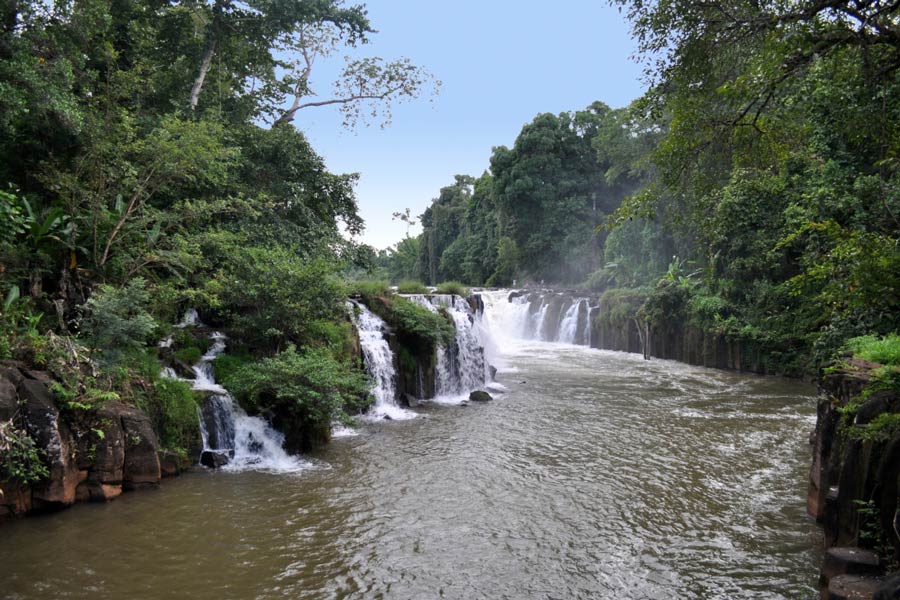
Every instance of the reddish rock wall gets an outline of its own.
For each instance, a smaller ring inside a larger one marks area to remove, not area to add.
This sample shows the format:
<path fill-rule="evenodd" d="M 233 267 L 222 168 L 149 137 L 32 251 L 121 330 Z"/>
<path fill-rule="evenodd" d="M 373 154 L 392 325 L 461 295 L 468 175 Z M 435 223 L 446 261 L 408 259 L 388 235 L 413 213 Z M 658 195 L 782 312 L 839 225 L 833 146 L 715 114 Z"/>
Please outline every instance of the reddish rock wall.
<path fill-rule="evenodd" d="M 12 482 L 0 482 L 0 518 L 59 509 L 80 501 L 109 501 L 127 490 L 157 485 L 162 477 L 157 440 L 148 417 L 138 409 L 118 402 L 107 402 L 94 411 L 90 411 L 76 422 L 62 412 L 48 386 L 51 380 L 46 373 L 27 370 L 20 365 L 4 364 L 0 366 L 0 419 L 11 420 L 30 435 L 44 453 L 50 476 L 46 480 L 28 487 Z"/>

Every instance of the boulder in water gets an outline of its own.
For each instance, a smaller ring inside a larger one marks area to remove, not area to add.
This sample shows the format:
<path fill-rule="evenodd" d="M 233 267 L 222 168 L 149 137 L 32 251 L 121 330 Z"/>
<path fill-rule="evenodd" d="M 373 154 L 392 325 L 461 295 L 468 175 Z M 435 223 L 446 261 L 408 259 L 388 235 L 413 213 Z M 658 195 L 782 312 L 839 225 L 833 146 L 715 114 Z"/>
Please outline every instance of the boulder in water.
<path fill-rule="evenodd" d="M 408 407 L 413 408 L 417 407 L 422 405 L 422 401 L 412 394 L 407 393 L 403 395 L 404 402 Z"/>
<path fill-rule="evenodd" d="M 217 469 L 227 465 L 231 458 L 230 452 L 217 450 L 204 450 L 201 455 L 200 463 L 205 466 L 212 469 Z"/>
<path fill-rule="evenodd" d="M 823 580 L 828 581 L 840 575 L 876 575 L 881 573 L 878 556 L 871 551 L 855 547 L 832 547 L 826 551 L 821 572 Z"/>
<path fill-rule="evenodd" d="M 160 451 L 159 455 L 161 474 L 162 478 L 176 476 L 183 472 L 188 466 L 186 459 L 176 453 L 169 451 Z"/>
<path fill-rule="evenodd" d="M 489 369 L 490 378 L 492 381 L 495 380 L 497 372 L 498 372 L 497 368 L 493 365 L 488 365 Z"/>
<path fill-rule="evenodd" d="M 478 390 L 470 393 L 469 400 L 476 402 L 485 402 L 493 400 L 492 396 L 487 392 L 482 390 Z"/>

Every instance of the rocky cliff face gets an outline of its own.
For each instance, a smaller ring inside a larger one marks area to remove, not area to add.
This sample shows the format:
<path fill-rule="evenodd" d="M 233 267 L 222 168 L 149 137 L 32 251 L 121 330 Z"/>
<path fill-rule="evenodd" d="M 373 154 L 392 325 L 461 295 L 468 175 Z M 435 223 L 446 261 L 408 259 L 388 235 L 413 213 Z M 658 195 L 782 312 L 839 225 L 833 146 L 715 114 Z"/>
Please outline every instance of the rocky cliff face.
<path fill-rule="evenodd" d="M 27 486 L 14 482 L 0 482 L 0 518 L 59 509 L 83 501 L 108 501 L 125 491 L 157 485 L 162 477 L 157 440 L 148 417 L 138 409 L 116 402 L 107 402 L 75 419 L 63 410 L 50 390 L 51 378 L 45 372 L 29 370 L 22 364 L 4 363 L 0 366 L 0 420 L 13 420 L 16 426 L 25 430 L 41 450 L 50 475 L 39 483 Z"/>
<path fill-rule="evenodd" d="M 811 440 L 813 454 L 807 501 L 808 512 L 823 525 L 827 550 L 821 578 L 823 598 L 899 598 L 900 582 L 896 577 L 881 581 L 879 576 L 896 565 L 900 555 L 900 497 L 898 491 L 900 472 L 900 429 L 882 426 L 889 415 L 900 413 L 900 394 L 893 390 L 879 390 L 872 383 L 871 372 L 876 365 L 851 359 L 845 367 L 824 375 L 821 384 L 823 395 L 819 403 L 817 425 Z"/>
<path fill-rule="evenodd" d="M 595 348 L 640 353 L 650 357 L 673 360 L 699 366 L 764 374 L 783 375 L 788 366 L 778 361 L 778 357 L 746 343 L 729 340 L 724 335 L 711 334 L 689 324 L 672 321 L 664 327 L 652 327 L 648 330 L 644 324 L 632 319 L 617 323 L 605 322 L 595 316 L 605 309 L 602 305 L 592 313 L 591 346 Z"/>

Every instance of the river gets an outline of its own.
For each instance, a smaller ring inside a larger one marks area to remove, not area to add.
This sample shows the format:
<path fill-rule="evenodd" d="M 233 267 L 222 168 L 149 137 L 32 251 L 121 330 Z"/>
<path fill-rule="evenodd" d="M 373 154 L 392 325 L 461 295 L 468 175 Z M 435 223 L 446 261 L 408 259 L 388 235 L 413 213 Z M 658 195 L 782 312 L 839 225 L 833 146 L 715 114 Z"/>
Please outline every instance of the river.
<path fill-rule="evenodd" d="M 0 597 L 9 599 L 104 598 L 438 598 L 471 599 L 814 598 L 822 537 L 803 509 L 809 457 L 808 434 L 815 422 L 813 388 L 795 381 L 744 375 L 556 343 L 505 340 L 499 381 L 509 389 L 492 402 L 465 406 L 436 404 L 417 409 L 418 419 L 362 423 L 353 436 L 337 438 L 297 474 L 195 471 L 164 482 L 158 490 L 127 494 L 107 505 L 81 505 L 59 513 L 22 520 L 0 528 Z"/>

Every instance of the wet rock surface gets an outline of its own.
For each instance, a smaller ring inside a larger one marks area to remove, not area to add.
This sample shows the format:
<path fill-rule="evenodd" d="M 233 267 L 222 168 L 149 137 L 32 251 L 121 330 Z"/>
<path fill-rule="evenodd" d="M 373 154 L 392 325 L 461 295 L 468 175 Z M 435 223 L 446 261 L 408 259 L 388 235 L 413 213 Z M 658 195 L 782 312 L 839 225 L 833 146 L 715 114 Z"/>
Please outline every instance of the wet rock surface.
<path fill-rule="evenodd" d="M 81 480 L 82 476 L 74 459 L 74 439 L 68 426 L 61 420 L 59 410 L 56 405 L 53 396 L 44 383 L 34 379 L 24 379 L 18 387 L 17 391 L 21 400 L 25 426 L 29 434 L 45 454 L 49 471 L 49 476 L 46 482 L 35 486 L 31 492 L 34 509 L 45 510 L 66 506 L 75 502 L 76 489 Z"/>
<path fill-rule="evenodd" d="M 226 451 L 204 450 L 201 455 L 200 462 L 202 465 L 212 469 L 218 469 L 228 464 L 232 457 L 231 453 Z"/>
<path fill-rule="evenodd" d="M 897 573 L 884 579 L 878 586 L 873 596 L 873 600 L 896 600 L 900 599 L 900 573 Z"/>
<path fill-rule="evenodd" d="M 471 392 L 469 396 L 469 400 L 475 402 L 485 402 L 493 400 L 493 398 L 488 392 L 479 390 Z"/>

